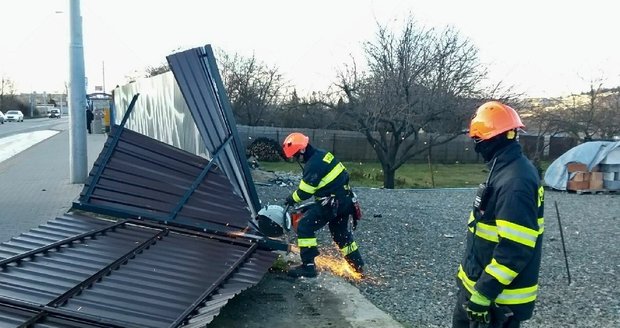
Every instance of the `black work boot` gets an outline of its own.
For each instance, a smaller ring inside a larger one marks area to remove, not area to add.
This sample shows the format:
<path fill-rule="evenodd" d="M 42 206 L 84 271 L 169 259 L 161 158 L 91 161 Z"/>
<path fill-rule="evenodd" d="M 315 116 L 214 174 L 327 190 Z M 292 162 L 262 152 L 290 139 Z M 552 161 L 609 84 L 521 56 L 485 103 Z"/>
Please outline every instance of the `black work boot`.
<path fill-rule="evenodd" d="M 288 269 L 287 275 L 291 277 L 297 278 L 302 277 L 307 277 L 311 278 L 317 276 L 317 272 L 314 263 L 308 263 L 306 264 L 302 264 L 293 268 L 289 270 Z"/>
<path fill-rule="evenodd" d="M 364 263 L 362 259 L 361 255 L 359 251 L 356 251 L 352 253 L 345 256 L 345 259 L 350 266 L 358 273 L 362 274 L 363 276 L 363 269 Z"/>

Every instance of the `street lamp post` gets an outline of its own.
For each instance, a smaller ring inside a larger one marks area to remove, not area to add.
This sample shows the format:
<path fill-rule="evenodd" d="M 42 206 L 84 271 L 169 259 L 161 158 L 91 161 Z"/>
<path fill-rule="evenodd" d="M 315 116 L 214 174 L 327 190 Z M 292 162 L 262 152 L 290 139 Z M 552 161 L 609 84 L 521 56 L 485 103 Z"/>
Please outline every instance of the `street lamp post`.
<path fill-rule="evenodd" d="M 87 153 L 85 112 L 86 104 L 85 76 L 82 25 L 82 18 L 80 12 L 80 0 L 70 0 L 70 53 L 69 57 L 70 63 L 70 93 L 69 97 L 70 143 L 70 182 L 76 184 L 85 183 L 87 176 Z"/>
<path fill-rule="evenodd" d="M 64 115 L 63 102 L 63 96 L 62 91 L 60 95 L 60 100 L 59 104 L 60 108 L 60 114 L 63 115 Z"/>
<path fill-rule="evenodd" d="M 67 85 L 65 81 L 65 85 L 64 93 L 62 89 L 59 96 L 60 100 L 60 111 L 61 115 L 68 114 L 68 112 L 66 113 L 64 112 L 63 103 L 63 98 L 65 98 L 65 94 L 67 90 Z M 61 10 L 57 10 L 53 13 L 58 14 L 64 14 L 65 12 Z M 67 100 L 68 102 L 68 97 Z"/>

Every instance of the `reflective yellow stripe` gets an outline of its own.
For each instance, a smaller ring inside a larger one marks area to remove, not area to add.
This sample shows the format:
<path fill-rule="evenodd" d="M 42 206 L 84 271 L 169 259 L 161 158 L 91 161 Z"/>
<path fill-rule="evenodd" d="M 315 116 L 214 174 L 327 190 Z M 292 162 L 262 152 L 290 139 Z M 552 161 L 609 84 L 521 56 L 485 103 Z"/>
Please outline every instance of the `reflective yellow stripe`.
<path fill-rule="evenodd" d="M 331 182 L 338 177 L 340 173 L 341 173 L 346 169 L 342 163 L 338 163 L 329 173 L 322 178 L 319 184 L 315 187 L 307 183 L 303 180 L 301 180 L 298 189 L 312 195 L 319 189 Z M 327 157 L 330 163 L 333 158 L 333 154 L 332 156 L 329 152 L 323 159 L 324 161 Z M 298 202 L 302 200 L 299 197 L 296 192 L 293 194 L 293 198 Z M 331 155 L 330 159 L 327 155 Z"/>
<path fill-rule="evenodd" d="M 482 223 L 478 222 L 476 226 L 476 235 L 479 237 L 492 242 L 496 242 L 497 243 L 499 241 L 497 227 L 495 226 Z"/>
<path fill-rule="evenodd" d="M 459 268 L 457 276 L 462 282 L 464 286 L 469 292 L 472 295 L 475 291 L 474 287 L 475 285 L 475 281 L 470 280 L 465 273 L 462 267 L 462 265 L 459 265 Z"/>
<path fill-rule="evenodd" d="M 345 169 L 344 165 L 342 163 L 338 163 L 326 176 L 322 178 L 319 184 L 316 188 L 317 190 L 323 187 L 338 177 Z"/>
<path fill-rule="evenodd" d="M 483 295 L 479 293 L 480 292 L 474 290 L 474 294 L 473 292 L 469 300 L 477 304 L 485 306 L 489 306 L 491 303 L 491 301 Z"/>
<path fill-rule="evenodd" d="M 522 288 L 514 289 L 504 289 L 493 302 L 500 304 L 507 305 L 522 304 L 531 302 L 535 300 L 537 296 L 538 285 L 534 285 L 534 286 Z M 459 269 L 458 276 L 461 281 L 466 289 L 472 294 L 475 292 L 475 282 L 468 278 L 460 264 Z"/>
<path fill-rule="evenodd" d="M 317 238 L 298 238 L 298 239 L 297 243 L 299 247 L 313 247 L 317 246 Z"/>
<path fill-rule="evenodd" d="M 358 249 L 358 246 L 355 241 L 345 246 L 340 249 L 343 256 L 349 255 L 350 254 L 354 252 Z"/>
<path fill-rule="evenodd" d="M 301 180 L 299 187 L 299 189 L 310 194 L 314 194 L 317 189 L 317 188 L 312 186 L 305 182 L 306 181 Z"/>
<path fill-rule="evenodd" d="M 518 274 L 518 273 L 503 265 L 499 263 L 494 259 L 492 259 L 491 263 L 485 267 L 485 272 L 486 272 L 495 278 L 504 285 L 509 285 L 512 281 Z"/>
<path fill-rule="evenodd" d="M 503 304 L 508 305 L 528 303 L 533 301 L 537 298 L 537 294 L 538 284 L 530 287 L 515 289 L 504 289 L 495 301 L 498 304 Z"/>
<path fill-rule="evenodd" d="M 295 202 L 299 202 L 303 200 L 299 197 L 299 196 L 297 192 L 297 189 L 294 193 L 293 191 L 292 197 Z"/>
<path fill-rule="evenodd" d="M 540 207 L 544 201 L 544 189 L 541 185 L 541 187 L 539 187 L 538 191 L 537 206 Z"/>
<path fill-rule="evenodd" d="M 539 231 L 538 229 L 539 234 L 542 234 L 544 231 L 544 218 L 542 217 L 540 218 L 538 218 L 537 223 L 538 221 Z"/>
<path fill-rule="evenodd" d="M 493 242 L 497 243 L 499 241 L 498 236 L 497 227 L 495 226 L 478 222 L 476 225 L 475 234 L 477 237 Z M 474 217 L 473 212 L 471 212 L 469 217 L 468 224 L 472 222 L 475 218 Z M 469 226 L 469 230 L 473 233 L 475 228 Z"/>
<path fill-rule="evenodd" d="M 496 219 L 497 229 L 499 236 L 530 247 L 535 248 L 536 242 L 539 232 L 535 230 L 504 220 Z"/>
<path fill-rule="evenodd" d="M 475 217 L 472 210 L 470 213 L 470 215 L 468 221 L 468 225 L 475 220 Z"/>
<path fill-rule="evenodd" d="M 329 164 L 330 163 L 331 163 L 334 158 L 334 155 L 329 152 L 323 157 L 323 161 Z"/>

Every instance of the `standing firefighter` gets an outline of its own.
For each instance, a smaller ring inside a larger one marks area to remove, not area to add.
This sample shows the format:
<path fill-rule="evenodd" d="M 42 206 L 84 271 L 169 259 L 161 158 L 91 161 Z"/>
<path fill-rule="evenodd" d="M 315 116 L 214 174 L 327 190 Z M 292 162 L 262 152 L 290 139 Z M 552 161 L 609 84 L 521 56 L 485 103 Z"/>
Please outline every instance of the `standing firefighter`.
<path fill-rule="evenodd" d="M 453 317 L 453 327 L 519 327 L 521 321 L 531 318 L 537 293 L 542 244 L 544 195 L 536 169 L 522 153 L 521 147 L 516 138 L 518 129 L 524 128 L 520 118 L 514 109 L 497 101 L 490 101 L 479 107 L 471 120 L 469 134 L 475 143 L 475 149 L 484 159 L 490 170 L 486 183 L 480 184 L 469 220 L 465 255 L 459 268 L 457 281 L 459 291 Z"/>
<path fill-rule="evenodd" d="M 329 152 L 310 146 L 308 137 L 300 133 L 291 133 L 283 142 L 284 155 L 288 159 L 294 158 L 305 163 L 303 170 L 303 176 L 298 188 L 286 200 L 286 205 L 293 205 L 311 197 L 315 197 L 315 203 L 305 213 L 298 223 L 297 234 L 302 264 L 288 271 L 288 275 L 294 277 L 315 277 L 317 274 L 314 262 L 314 258 L 319 255 L 315 232 L 328 224 L 333 239 L 340 249 L 347 262 L 358 272 L 363 272 L 363 261 L 354 238 L 348 228 L 349 215 L 354 214 L 353 194 L 349 185 L 349 175 L 344 165 Z"/>

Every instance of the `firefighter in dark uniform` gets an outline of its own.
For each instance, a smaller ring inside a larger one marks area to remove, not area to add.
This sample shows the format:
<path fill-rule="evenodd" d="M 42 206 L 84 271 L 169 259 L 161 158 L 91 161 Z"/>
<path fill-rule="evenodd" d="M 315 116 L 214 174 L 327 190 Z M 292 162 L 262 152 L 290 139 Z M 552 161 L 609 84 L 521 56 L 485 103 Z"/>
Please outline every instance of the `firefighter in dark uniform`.
<path fill-rule="evenodd" d="M 283 141 L 283 152 L 287 159 L 295 158 L 305 163 L 303 170 L 303 175 L 297 190 L 287 197 L 285 203 L 290 206 L 314 196 L 316 202 L 304 214 L 298 223 L 297 232 L 297 242 L 300 249 L 302 264 L 288 271 L 288 275 L 294 277 L 316 277 L 317 273 L 315 266 L 314 259 L 319 254 L 315 232 L 327 224 L 333 239 L 340 249 L 341 253 L 355 271 L 362 273 L 364 264 L 358 246 L 349 230 L 349 216 L 355 213 L 353 201 L 353 194 L 349 185 L 349 175 L 344 165 L 329 152 L 311 146 L 308 137 L 300 133 L 292 133 Z"/>
<path fill-rule="evenodd" d="M 453 317 L 453 327 L 519 327 L 521 321 L 529 319 L 532 315 L 538 291 L 538 278 L 541 260 L 542 239 L 544 228 L 543 210 L 544 206 L 544 192 L 536 169 L 524 155 L 516 137 L 518 130 L 524 127 L 518 114 L 513 108 L 496 101 L 489 101 L 478 108 L 470 123 L 469 136 L 474 139 L 476 151 L 483 157 L 489 168 L 489 173 L 486 183 L 481 184 L 476 195 L 473 208 L 468 221 L 467 243 L 464 256 L 458 269 L 457 280 L 459 291 Z"/>

